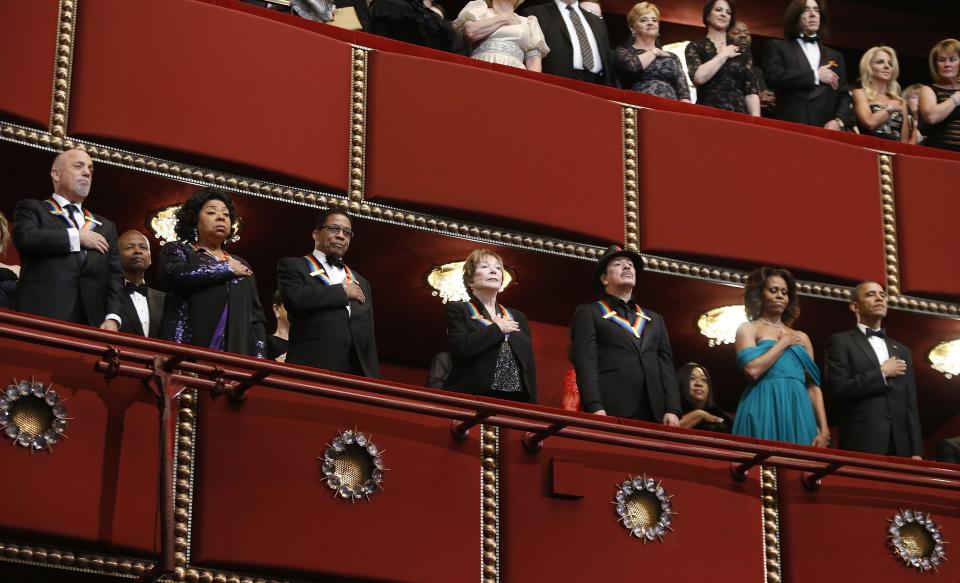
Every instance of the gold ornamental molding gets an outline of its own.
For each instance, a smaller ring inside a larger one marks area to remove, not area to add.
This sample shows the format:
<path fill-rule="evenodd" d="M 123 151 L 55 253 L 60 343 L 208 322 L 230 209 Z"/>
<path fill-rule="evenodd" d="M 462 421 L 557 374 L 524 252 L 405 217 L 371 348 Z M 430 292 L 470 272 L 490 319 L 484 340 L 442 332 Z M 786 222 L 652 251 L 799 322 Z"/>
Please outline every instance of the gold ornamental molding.
<path fill-rule="evenodd" d="M 639 252 L 639 211 L 637 118 L 636 108 L 624 105 L 622 109 L 623 163 L 624 185 L 624 246 L 631 251 Z"/>
<path fill-rule="evenodd" d="M 891 154 L 878 153 L 880 189 L 881 194 L 886 282 L 888 296 L 900 296 L 898 239 L 897 234 L 894 176 Z M 894 304 L 892 297 L 890 303 Z"/>
<path fill-rule="evenodd" d="M 47 546 L 40 546 L 5 541 L 0 543 L 0 561 L 12 563 L 107 575 L 130 578 L 138 578 L 154 567 L 155 562 L 131 558 L 69 550 Z"/>
<path fill-rule="evenodd" d="M 350 120 L 348 188 L 348 196 L 351 201 L 358 202 L 363 201 L 365 194 L 366 122 L 368 53 L 371 49 L 351 44 L 351 77 Z"/>
<path fill-rule="evenodd" d="M 70 92 L 75 42 L 76 14 L 78 0 L 59 0 L 58 21 L 55 60 L 54 65 L 50 120 L 50 133 L 57 142 L 54 146 L 60 146 L 59 142 L 66 137 L 70 102 Z"/>
<path fill-rule="evenodd" d="M 762 522 L 764 537 L 764 583 L 780 583 L 782 579 L 782 573 L 778 493 L 777 469 L 774 467 L 760 466 L 762 507 Z"/>
<path fill-rule="evenodd" d="M 173 477 L 174 483 L 166 487 L 172 487 L 174 494 L 174 554 L 175 578 L 179 581 L 185 580 L 187 568 L 191 557 L 193 504 L 195 467 L 195 456 L 197 408 L 197 389 L 187 389 L 178 398 L 177 425 L 174 454 L 175 466 Z"/>
<path fill-rule="evenodd" d="M 499 427 L 481 424 L 480 448 L 481 452 L 481 522 L 481 583 L 499 583 L 500 579 L 499 550 L 500 546 L 499 499 Z"/>

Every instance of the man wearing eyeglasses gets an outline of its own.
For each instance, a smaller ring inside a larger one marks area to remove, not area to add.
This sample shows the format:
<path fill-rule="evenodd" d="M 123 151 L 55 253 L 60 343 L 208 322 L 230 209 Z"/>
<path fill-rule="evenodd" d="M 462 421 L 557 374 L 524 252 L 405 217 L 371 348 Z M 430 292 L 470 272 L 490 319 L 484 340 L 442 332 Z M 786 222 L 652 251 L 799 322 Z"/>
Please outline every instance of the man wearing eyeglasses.
<path fill-rule="evenodd" d="M 368 377 L 377 377 L 379 373 L 378 360 L 375 339 L 371 289 L 368 282 L 344 263 L 343 259 L 355 235 L 350 218 L 341 209 L 331 208 L 319 214 L 312 236 L 315 243 L 315 250 L 307 256 L 282 258 L 278 265 L 278 281 L 282 299 L 290 320 L 289 343 L 286 362 Z"/>

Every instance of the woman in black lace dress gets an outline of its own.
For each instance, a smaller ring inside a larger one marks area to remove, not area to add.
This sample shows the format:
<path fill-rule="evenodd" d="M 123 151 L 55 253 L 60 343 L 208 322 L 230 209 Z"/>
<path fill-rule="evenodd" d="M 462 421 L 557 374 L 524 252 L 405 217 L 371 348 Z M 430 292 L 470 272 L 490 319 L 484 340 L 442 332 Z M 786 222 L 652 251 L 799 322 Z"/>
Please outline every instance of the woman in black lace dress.
<path fill-rule="evenodd" d="M 678 57 L 670 52 L 664 51 L 656 45 L 659 34 L 659 10 L 655 4 L 648 2 L 637 3 L 629 12 L 627 18 L 628 25 L 633 35 L 627 42 L 616 49 L 614 62 L 617 76 L 623 88 L 671 99 L 690 102 L 690 95 L 687 80 Z"/>
<path fill-rule="evenodd" d="M 741 53 L 740 46 L 727 42 L 727 32 L 736 20 L 736 10 L 734 0 L 708 0 L 703 10 L 703 21 L 707 28 L 707 37 L 689 42 L 685 51 L 688 72 L 691 80 L 697 88 L 697 104 L 753 115 L 760 116 L 759 88 L 752 68 L 752 59 L 748 53 Z"/>
<path fill-rule="evenodd" d="M 853 90 L 852 95 L 854 109 L 861 134 L 874 136 L 879 138 L 910 143 L 917 143 L 918 134 L 916 124 L 910 122 L 904 101 L 900 95 L 900 87 L 898 82 L 899 66 L 895 52 L 891 47 L 879 46 L 870 48 L 863 56 L 859 64 L 860 71 L 861 87 Z"/>

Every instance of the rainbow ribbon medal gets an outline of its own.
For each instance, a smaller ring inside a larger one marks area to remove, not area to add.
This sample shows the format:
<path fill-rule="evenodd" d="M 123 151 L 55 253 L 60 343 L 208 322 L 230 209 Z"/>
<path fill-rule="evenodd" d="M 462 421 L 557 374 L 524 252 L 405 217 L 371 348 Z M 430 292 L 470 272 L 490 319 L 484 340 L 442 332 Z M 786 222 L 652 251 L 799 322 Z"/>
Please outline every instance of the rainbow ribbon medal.
<path fill-rule="evenodd" d="M 312 254 L 303 257 L 307 261 L 309 276 L 318 278 L 326 285 L 331 285 L 331 281 L 327 275 L 322 265 L 316 257 Z M 348 266 L 344 265 L 344 269 L 346 277 L 345 281 L 355 281 L 352 272 Z"/>
<path fill-rule="evenodd" d="M 493 322 L 483 316 L 475 305 L 474 305 L 472 301 L 466 303 L 471 316 L 471 319 L 479 321 L 485 326 L 490 326 Z M 498 305 L 501 315 L 509 319 L 513 319 L 509 311 L 501 305 Z"/>
<path fill-rule="evenodd" d="M 636 319 L 632 324 L 618 314 L 603 299 L 596 302 L 604 319 L 612 321 L 639 339 L 647 322 L 651 319 L 644 314 L 640 307 L 636 305 Z"/>
<path fill-rule="evenodd" d="M 67 212 L 63 210 L 62 206 L 54 199 L 51 198 L 44 201 L 48 207 L 51 214 L 62 217 L 68 224 L 68 228 L 74 227 L 73 221 L 67 216 Z M 91 229 L 93 225 L 102 226 L 101 222 L 96 220 L 91 212 L 85 208 L 80 210 L 84 217 L 84 225 L 80 228 L 88 230 Z"/>

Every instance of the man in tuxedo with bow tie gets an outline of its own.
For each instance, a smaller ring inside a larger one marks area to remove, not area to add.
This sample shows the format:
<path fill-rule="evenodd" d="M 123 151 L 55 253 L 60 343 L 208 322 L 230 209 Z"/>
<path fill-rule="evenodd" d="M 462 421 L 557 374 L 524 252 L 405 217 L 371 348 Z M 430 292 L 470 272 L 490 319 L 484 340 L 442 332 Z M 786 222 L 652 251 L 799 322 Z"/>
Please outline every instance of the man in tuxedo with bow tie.
<path fill-rule="evenodd" d="M 148 287 L 145 281 L 145 274 L 152 262 L 150 244 L 146 236 L 135 230 L 129 230 L 120 236 L 118 243 L 123 273 L 123 283 L 124 291 L 121 302 L 121 323 L 120 331 L 154 338 L 158 337 L 162 316 L 165 293 Z"/>
<path fill-rule="evenodd" d="M 601 85 L 613 85 L 613 62 L 607 26 L 603 19 L 586 10 L 582 10 L 577 0 L 550 0 L 545 3 L 530 7 L 525 11 L 526 15 L 536 17 L 550 51 L 542 60 L 542 72 Z"/>
<path fill-rule="evenodd" d="M 826 343 L 824 387 L 842 406 L 840 421 L 840 448 L 884 455 L 908 456 L 919 460 L 924 450 L 918 412 L 915 377 L 910 350 L 900 342 L 888 338 L 881 324 L 887 312 L 886 292 L 880 284 L 868 281 L 857 285 L 849 307 L 857 315 L 857 326 L 850 330 L 831 336 Z"/>
<path fill-rule="evenodd" d="M 776 97 L 775 115 L 778 119 L 840 131 L 852 128 L 854 121 L 844 59 L 841 53 L 822 44 L 822 39 L 826 36 L 828 18 L 825 0 L 792 0 L 784 15 L 784 40 L 772 40 L 766 43 L 762 64 L 768 86 L 774 90 Z"/>
<path fill-rule="evenodd" d="M 287 363 L 307 365 L 328 370 L 376 378 L 379 374 L 378 356 L 375 340 L 371 289 L 368 282 L 344 263 L 343 259 L 355 235 L 350 218 L 339 208 L 330 208 L 319 215 L 312 235 L 315 245 L 314 253 L 306 256 L 282 258 L 278 265 L 278 283 L 290 323 Z"/>
<path fill-rule="evenodd" d="M 113 223 L 84 207 L 90 191 L 93 175 L 93 161 L 87 153 L 77 148 L 58 154 L 51 168 L 53 195 L 47 200 L 24 199 L 18 202 L 15 209 L 13 235 L 15 244 L 23 262 L 14 300 L 16 310 L 53 318 L 117 331 L 121 325 L 120 310 L 122 273 L 117 244 L 117 231 Z"/>
<path fill-rule="evenodd" d="M 571 330 L 572 356 L 583 409 L 590 413 L 631 418 L 674 426 L 678 426 L 681 409 L 678 387 L 668 334 L 661 315 L 636 305 L 632 297 L 639 273 L 644 269 L 640 254 L 611 246 L 599 260 L 594 273 L 594 284 L 600 300 L 581 305 L 576 309 Z"/>

